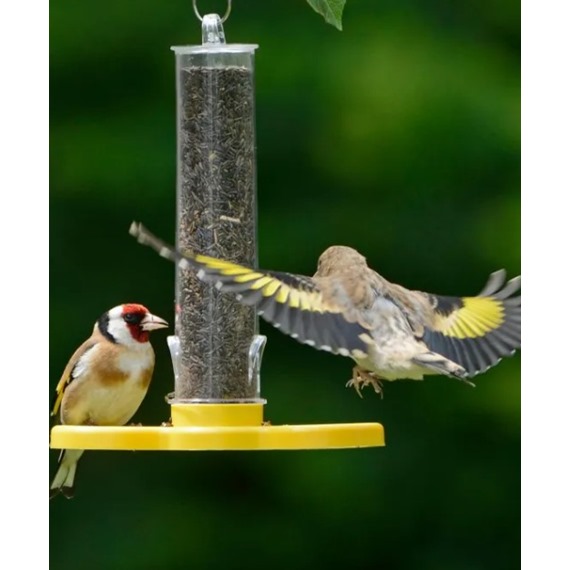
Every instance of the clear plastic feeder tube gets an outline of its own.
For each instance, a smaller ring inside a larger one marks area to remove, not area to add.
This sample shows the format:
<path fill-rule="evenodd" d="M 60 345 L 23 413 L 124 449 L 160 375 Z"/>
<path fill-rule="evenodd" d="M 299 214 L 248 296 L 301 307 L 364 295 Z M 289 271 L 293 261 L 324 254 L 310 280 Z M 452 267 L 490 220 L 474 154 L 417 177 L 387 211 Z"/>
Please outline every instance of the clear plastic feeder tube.
<path fill-rule="evenodd" d="M 177 247 L 183 251 L 188 250 L 250 266 L 257 263 L 257 226 L 254 100 L 254 53 L 256 45 L 226 44 L 219 15 L 211 14 L 202 19 L 203 44 L 199 46 L 177 46 L 172 48 L 176 57 L 177 101 Z M 240 305 L 231 295 L 222 294 L 211 284 L 201 283 L 193 271 L 176 269 L 176 336 L 169 340 L 175 371 L 175 402 L 259 402 L 259 369 L 265 338 L 258 336 L 258 323 L 254 309 Z"/>

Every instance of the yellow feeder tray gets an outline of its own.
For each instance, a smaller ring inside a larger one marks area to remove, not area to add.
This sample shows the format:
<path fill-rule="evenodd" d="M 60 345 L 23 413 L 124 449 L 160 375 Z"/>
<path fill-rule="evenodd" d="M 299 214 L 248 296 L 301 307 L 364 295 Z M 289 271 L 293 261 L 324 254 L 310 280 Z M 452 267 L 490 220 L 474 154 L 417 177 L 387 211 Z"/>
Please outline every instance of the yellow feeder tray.
<path fill-rule="evenodd" d="M 263 403 L 242 403 L 219 404 L 200 403 L 196 404 L 175 404 L 171 405 L 172 426 L 145 426 L 101 427 L 60 425 L 52 428 L 50 447 L 60 449 L 133 450 L 177 451 L 188 450 L 277 450 L 332 449 L 385 446 L 383 425 L 376 423 L 320 424 L 272 426 L 263 422 Z"/>

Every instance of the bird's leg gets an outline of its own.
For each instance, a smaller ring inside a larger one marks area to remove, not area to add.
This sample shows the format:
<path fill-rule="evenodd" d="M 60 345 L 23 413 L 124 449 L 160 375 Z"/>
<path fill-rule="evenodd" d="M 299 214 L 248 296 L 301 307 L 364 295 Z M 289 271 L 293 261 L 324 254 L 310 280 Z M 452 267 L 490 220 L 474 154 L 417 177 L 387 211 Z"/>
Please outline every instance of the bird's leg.
<path fill-rule="evenodd" d="M 375 392 L 383 398 L 383 393 L 382 384 L 379 377 L 374 373 L 367 370 L 357 365 L 353 369 L 353 377 L 347 382 L 346 387 L 354 387 L 359 396 L 362 398 L 361 388 L 371 384 Z"/>
<path fill-rule="evenodd" d="M 353 387 L 356 391 L 360 398 L 362 399 L 363 397 L 360 390 L 360 385 L 363 381 L 358 374 L 358 366 L 353 367 L 353 375 L 351 379 L 346 383 L 346 387 L 348 388 Z"/>

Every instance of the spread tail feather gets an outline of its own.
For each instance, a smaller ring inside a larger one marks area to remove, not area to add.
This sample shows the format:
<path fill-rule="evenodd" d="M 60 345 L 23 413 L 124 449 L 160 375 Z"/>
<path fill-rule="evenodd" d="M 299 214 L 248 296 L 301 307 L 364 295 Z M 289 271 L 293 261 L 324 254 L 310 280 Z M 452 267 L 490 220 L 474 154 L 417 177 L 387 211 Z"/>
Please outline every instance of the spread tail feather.
<path fill-rule="evenodd" d="M 60 456 L 57 471 L 50 487 L 50 499 L 61 493 L 68 499 L 73 497 L 74 493 L 74 482 L 78 459 L 83 455 L 83 450 L 63 450 Z"/>
<path fill-rule="evenodd" d="M 465 379 L 468 375 L 467 371 L 463 367 L 444 357 L 434 352 L 426 352 L 428 353 L 421 354 L 412 359 L 413 362 L 418 365 L 430 369 L 436 373 L 454 377 L 459 379 L 472 386 L 474 386 L 474 384 Z"/>

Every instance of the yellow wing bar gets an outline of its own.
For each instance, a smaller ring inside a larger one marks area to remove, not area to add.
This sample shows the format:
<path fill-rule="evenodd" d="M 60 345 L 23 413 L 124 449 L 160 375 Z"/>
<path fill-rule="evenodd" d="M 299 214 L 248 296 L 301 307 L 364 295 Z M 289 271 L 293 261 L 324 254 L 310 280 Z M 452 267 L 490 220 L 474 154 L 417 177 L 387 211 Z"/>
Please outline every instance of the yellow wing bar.
<path fill-rule="evenodd" d="M 483 336 L 499 328 L 505 322 L 505 309 L 501 301 L 490 297 L 470 297 L 460 299 L 462 305 L 447 315 L 443 315 L 436 312 L 436 319 L 434 325 L 434 329 L 447 336 L 461 339 L 468 338 L 475 338 Z"/>
<path fill-rule="evenodd" d="M 212 284 L 219 290 L 226 293 L 234 294 L 238 302 L 256 308 L 258 315 L 286 334 L 303 343 L 319 349 L 346 356 L 364 356 L 372 340 L 368 329 L 361 324 L 347 320 L 343 313 L 343 309 L 330 300 L 325 298 L 314 281 L 309 277 L 299 275 L 254 269 L 227 261 L 191 252 L 183 253 L 173 248 L 155 236 L 140 224 L 133 223 L 129 232 L 142 244 L 152 247 L 163 257 L 177 263 L 181 269 L 194 271 L 200 280 Z"/>
<path fill-rule="evenodd" d="M 462 366 L 473 376 L 495 365 L 505 356 L 511 355 L 520 346 L 521 336 L 521 296 L 514 296 L 520 290 L 520 277 L 516 277 L 505 284 L 505 271 L 499 271 L 492 274 L 480 295 L 476 297 L 448 297 L 433 295 L 427 295 L 433 306 L 434 314 L 433 321 L 426 326 L 422 339 L 431 351 L 438 353 Z"/>

